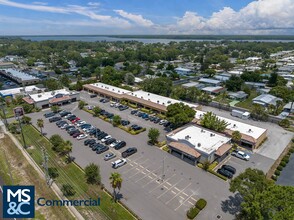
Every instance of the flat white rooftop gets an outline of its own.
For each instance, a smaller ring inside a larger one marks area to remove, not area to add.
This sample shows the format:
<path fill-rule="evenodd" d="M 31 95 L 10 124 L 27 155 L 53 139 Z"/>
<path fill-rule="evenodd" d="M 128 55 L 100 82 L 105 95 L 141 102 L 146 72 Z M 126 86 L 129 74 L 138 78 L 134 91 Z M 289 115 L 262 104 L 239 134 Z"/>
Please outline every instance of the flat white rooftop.
<path fill-rule="evenodd" d="M 77 94 L 77 92 L 69 91 L 68 91 L 65 89 L 59 89 L 61 90 L 56 90 L 48 92 L 46 92 L 35 94 L 30 95 L 31 100 L 32 99 L 36 102 L 44 101 L 49 99 L 52 98 L 58 94 L 64 95 L 68 95 Z"/>
<path fill-rule="evenodd" d="M 200 153 L 210 154 L 214 152 L 220 147 L 224 144 L 228 143 L 228 142 L 232 139 L 215 133 L 205 129 L 192 125 L 189 126 L 175 133 L 171 133 L 166 136 L 178 142 L 184 143 L 194 148 Z"/>
<path fill-rule="evenodd" d="M 130 93 L 131 91 L 117 87 L 102 83 L 95 83 L 91 84 L 91 85 L 96 87 L 102 89 L 118 94 L 123 94 Z"/>
<path fill-rule="evenodd" d="M 127 95 L 129 95 L 137 97 L 145 100 L 150 101 L 154 103 L 160 104 L 164 106 L 168 106 L 168 105 L 177 103 L 181 103 L 181 102 L 193 108 L 197 108 L 199 106 L 196 104 L 192 104 L 184 102 L 163 96 L 162 96 L 155 94 L 143 91 L 144 90 L 140 90 L 138 91 L 132 92 Z"/>
<path fill-rule="evenodd" d="M 20 71 L 19 70 L 8 68 L 10 69 L 5 69 L 4 71 L 14 77 L 20 79 L 24 81 L 27 80 L 38 80 L 40 79 L 36 77 Z"/>
<path fill-rule="evenodd" d="M 0 92 L 3 96 L 8 95 L 13 95 L 23 93 L 28 93 L 33 91 L 37 91 L 41 89 L 33 85 L 31 86 L 22 87 L 14 88 L 10 89 L 2 90 Z"/>
<path fill-rule="evenodd" d="M 242 134 L 244 134 L 253 137 L 254 139 L 258 139 L 266 130 L 266 129 L 258 127 L 241 122 L 226 118 L 218 116 L 217 116 L 219 119 L 224 120 L 229 124 L 226 128 L 232 131 L 238 131 Z M 199 119 L 207 112 L 199 111 L 197 109 L 196 115 L 195 113 L 195 118 Z"/>

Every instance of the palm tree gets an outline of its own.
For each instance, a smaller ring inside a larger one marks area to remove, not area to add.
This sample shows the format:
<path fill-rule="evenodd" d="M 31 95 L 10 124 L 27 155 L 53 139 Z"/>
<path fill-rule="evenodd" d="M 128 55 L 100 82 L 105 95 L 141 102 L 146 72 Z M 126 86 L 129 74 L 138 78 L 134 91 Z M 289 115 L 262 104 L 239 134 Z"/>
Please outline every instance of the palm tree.
<path fill-rule="evenodd" d="M 40 129 L 41 136 L 42 135 L 43 135 L 42 129 L 44 128 L 44 120 L 42 119 L 37 119 L 37 125 Z"/>
<path fill-rule="evenodd" d="M 122 181 L 121 174 L 117 173 L 118 172 L 114 172 L 112 173 L 111 174 L 109 178 L 110 182 L 110 183 L 113 189 L 113 195 L 115 203 L 117 200 L 117 195 L 115 190 L 117 187 L 119 191 L 120 191 L 122 183 L 123 179 Z"/>
<path fill-rule="evenodd" d="M 63 145 L 62 154 L 69 156 L 67 157 L 70 158 L 70 154 L 72 151 L 72 145 L 71 141 L 67 140 L 63 142 Z"/>
<path fill-rule="evenodd" d="M 237 143 L 239 143 L 241 141 L 242 137 L 241 133 L 238 131 L 234 131 L 232 134 L 232 140 Z"/>

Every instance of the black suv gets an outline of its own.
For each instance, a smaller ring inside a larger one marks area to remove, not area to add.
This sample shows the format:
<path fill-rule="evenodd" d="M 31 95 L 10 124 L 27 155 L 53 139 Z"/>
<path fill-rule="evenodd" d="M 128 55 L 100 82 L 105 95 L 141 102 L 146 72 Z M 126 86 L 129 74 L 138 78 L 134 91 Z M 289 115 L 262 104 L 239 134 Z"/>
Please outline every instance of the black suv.
<path fill-rule="evenodd" d="M 62 119 L 61 117 L 51 117 L 50 119 L 49 117 L 49 122 L 52 123 L 52 122 L 56 122 Z"/>
<path fill-rule="evenodd" d="M 126 142 L 124 141 L 122 141 L 120 142 L 113 147 L 115 148 L 113 149 L 118 150 L 124 147 L 125 145 L 126 147 Z"/>
<path fill-rule="evenodd" d="M 90 143 L 95 143 L 95 139 L 88 139 L 84 141 L 84 145 L 87 145 L 85 146 L 92 144 Z"/>
<path fill-rule="evenodd" d="M 100 154 L 110 149 L 108 148 L 110 147 L 103 145 L 102 146 L 97 148 L 96 151 L 97 154 Z"/>
<path fill-rule="evenodd" d="M 137 152 L 137 148 L 133 147 L 132 148 L 128 148 L 128 149 L 121 153 L 122 157 L 125 158 Z"/>
<path fill-rule="evenodd" d="M 233 174 L 230 172 L 226 170 L 221 168 L 222 169 L 218 169 L 217 172 L 218 173 L 230 179 L 233 177 Z"/>
<path fill-rule="evenodd" d="M 220 168 L 226 170 L 233 174 L 237 173 L 236 172 L 236 169 L 233 167 L 229 165 L 224 165 Z"/>
<path fill-rule="evenodd" d="M 44 116 L 45 118 L 49 118 L 55 115 L 55 113 L 53 112 L 48 112 L 50 113 L 45 113 Z"/>
<path fill-rule="evenodd" d="M 108 145 L 116 141 L 116 139 L 115 138 L 111 138 L 105 141 L 106 146 L 107 145 Z"/>
<path fill-rule="evenodd" d="M 97 97 L 97 94 L 92 94 L 91 93 L 90 98 L 94 98 Z"/>

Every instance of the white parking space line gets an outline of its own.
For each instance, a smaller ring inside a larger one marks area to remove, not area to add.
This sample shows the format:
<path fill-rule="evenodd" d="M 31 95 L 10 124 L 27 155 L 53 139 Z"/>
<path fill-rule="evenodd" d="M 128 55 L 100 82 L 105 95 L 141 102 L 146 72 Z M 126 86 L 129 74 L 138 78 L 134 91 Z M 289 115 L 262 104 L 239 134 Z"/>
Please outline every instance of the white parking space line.
<path fill-rule="evenodd" d="M 149 184 L 157 180 L 158 180 L 157 174 L 156 176 L 154 173 L 150 173 L 150 175 L 154 175 L 154 177 L 153 178 L 148 175 L 149 178 L 151 179 L 153 179 L 141 187 L 143 188 Z"/>
<path fill-rule="evenodd" d="M 149 192 L 149 193 L 155 190 L 164 184 L 170 179 L 177 174 L 173 174 L 172 176 L 165 180 L 160 184 L 150 191 Z"/>
<path fill-rule="evenodd" d="M 183 193 L 186 197 L 187 196 L 189 195 L 183 192 L 182 195 Z"/>
<path fill-rule="evenodd" d="M 141 156 L 131 161 L 135 163 L 135 161 L 139 160 L 139 159 L 143 158 L 142 154 Z"/>
<path fill-rule="evenodd" d="M 177 209 L 178 209 L 190 199 L 194 194 L 193 192 L 189 197 L 188 197 L 182 202 L 181 202 L 179 206 L 175 209 L 173 210 L 177 211 Z M 180 196 L 181 199 L 185 199 L 184 198 Z M 198 189 L 197 188 L 197 190 L 198 190 Z M 190 201 L 190 203 L 191 203 L 191 202 Z"/>
<path fill-rule="evenodd" d="M 128 177 L 131 178 L 140 173 L 143 173 L 143 170 L 146 169 L 142 166 L 139 166 L 143 168 L 144 169 L 140 169 L 137 167 L 136 169 L 139 171 L 134 174 Z M 150 165 L 149 166 L 149 167 L 153 165 L 152 164 Z M 144 172 L 144 174 L 145 174 L 145 173 Z"/>
<path fill-rule="evenodd" d="M 168 204 L 170 202 L 180 194 L 193 183 L 189 183 L 184 189 L 180 191 L 171 199 L 164 204 Z"/>
<path fill-rule="evenodd" d="M 145 178 L 147 175 L 150 179 L 151 177 L 148 175 L 152 173 L 152 174 L 156 171 L 162 168 L 158 168 L 152 171 L 151 172 L 148 168 L 144 169 L 148 172 L 150 173 L 148 173 L 136 181 L 135 180 L 136 183 L 141 180 Z M 142 173 L 143 173 L 143 172 L 142 171 Z M 152 177 L 152 179 L 153 179 L 153 178 Z"/>
<path fill-rule="evenodd" d="M 194 197 L 190 197 L 190 199 L 194 200 L 196 202 L 197 201 Z"/>
<path fill-rule="evenodd" d="M 166 191 L 157 197 L 158 198 L 159 198 L 164 195 L 172 189 L 179 183 L 184 179 L 181 178 L 178 182 L 169 188 L 170 189 Z"/>
<path fill-rule="evenodd" d="M 133 170 L 138 168 L 139 164 L 136 165 L 132 167 L 133 168 L 126 170 L 128 171 L 126 171 L 121 174 L 125 174 Z M 143 164 L 148 161 L 150 160 L 148 159 L 147 159 L 140 164 Z"/>

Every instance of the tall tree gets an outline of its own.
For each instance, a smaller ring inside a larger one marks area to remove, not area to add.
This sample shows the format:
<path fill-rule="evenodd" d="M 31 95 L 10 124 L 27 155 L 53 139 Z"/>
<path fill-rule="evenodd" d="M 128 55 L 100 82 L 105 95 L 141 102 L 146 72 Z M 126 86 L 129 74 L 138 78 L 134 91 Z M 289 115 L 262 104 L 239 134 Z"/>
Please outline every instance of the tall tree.
<path fill-rule="evenodd" d="M 204 114 L 200 121 L 200 123 L 203 127 L 219 132 L 223 132 L 226 128 L 228 125 L 229 124 L 225 121 L 221 119 L 217 116 L 211 112 L 208 112 Z"/>
<path fill-rule="evenodd" d="M 85 175 L 87 182 L 87 183 L 92 184 L 100 184 L 101 182 L 100 170 L 99 166 L 93 163 L 91 163 L 85 167 Z"/>
<path fill-rule="evenodd" d="M 42 135 L 43 135 L 42 129 L 44 128 L 44 120 L 42 119 L 37 119 L 37 125 L 40 129 L 41 136 Z"/>
<path fill-rule="evenodd" d="M 241 133 L 238 131 L 234 131 L 232 134 L 232 140 L 235 142 L 240 142 L 242 137 Z"/>
<path fill-rule="evenodd" d="M 148 137 L 151 144 L 155 144 L 157 142 L 160 135 L 160 133 L 158 129 L 154 128 L 150 128 L 148 133 Z"/>
<path fill-rule="evenodd" d="M 111 173 L 110 178 L 109 176 L 110 183 L 113 189 L 113 195 L 114 201 L 117 201 L 117 196 L 116 189 L 120 190 L 122 185 L 122 181 L 123 181 L 121 176 L 122 175 L 116 172 L 112 172 L 114 173 Z"/>
<path fill-rule="evenodd" d="M 172 104 L 167 107 L 167 112 L 166 114 L 168 121 L 172 123 L 175 127 L 179 127 L 187 123 L 192 121 L 195 116 L 195 110 L 194 110 L 190 107 L 189 106 L 182 103 L 174 103 L 176 104 Z"/>
<path fill-rule="evenodd" d="M 255 169 L 247 168 L 245 171 L 231 181 L 230 186 L 230 191 L 234 193 L 238 192 L 242 196 L 241 211 L 237 215 L 237 219 L 244 220 L 284 219 L 294 219 L 294 214 L 293 210 L 294 202 L 294 187 L 283 186 L 275 185 L 273 181 L 267 179 L 263 172 L 259 170 Z"/>

